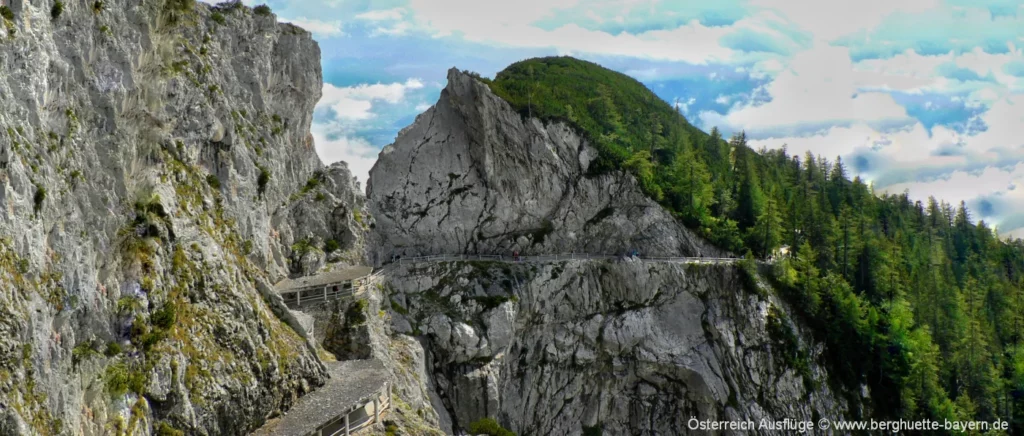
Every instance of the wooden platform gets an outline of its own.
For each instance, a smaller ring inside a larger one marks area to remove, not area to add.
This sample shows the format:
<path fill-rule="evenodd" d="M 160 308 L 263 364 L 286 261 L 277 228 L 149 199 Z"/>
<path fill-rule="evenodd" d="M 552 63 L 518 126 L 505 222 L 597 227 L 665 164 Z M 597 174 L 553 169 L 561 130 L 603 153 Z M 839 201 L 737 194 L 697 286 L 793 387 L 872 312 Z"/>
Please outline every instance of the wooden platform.
<path fill-rule="evenodd" d="M 373 423 L 376 415 L 374 406 L 387 411 L 390 407 L 390 377 L 379 361 L 373 360 L 356 360 L 358 361 L 326 362 L 331 377 L 323 387 L 300 398 L 295 406 L 281 417 L 270 420 L 253 434 L 259 436 L 272 436 L 345 435 L 346 417 L 350 433 Z"/>

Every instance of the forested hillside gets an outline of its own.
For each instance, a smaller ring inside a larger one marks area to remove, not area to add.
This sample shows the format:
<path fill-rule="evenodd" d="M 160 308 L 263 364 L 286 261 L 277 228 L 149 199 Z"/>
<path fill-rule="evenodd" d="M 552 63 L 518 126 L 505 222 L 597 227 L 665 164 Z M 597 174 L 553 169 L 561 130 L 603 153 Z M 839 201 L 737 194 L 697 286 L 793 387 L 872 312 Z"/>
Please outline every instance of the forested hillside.
<path fill-rule="evenodd" d="M 513 64 L 486 83 L 524 115 L 552 121 L 565 121 L 578 128 L 601 153 L 591 172 L 627 170 L 636 175 L 646 192 L 691 227 L 723 248 L 758 257 L 773 255 L 782 246 L 793 247 L 768 275 L 826 346 L 825 356 L 834 380 L 816 380 L 841 386 L 855 401 L 865 384 L 870 390 L 872 404 L 866 404 L 876 418 L 1008 419 L 1017 433 L 1024 431 L 1024 345 L 1020 345 L 1024 307 L 1024 242 L 1003 242 L 984 221 L 974 222 L 964 204 L 955 206 L 933 198 L 923 203 L 901 195 L 877 195 L 859 178 L 850 179 L 839 157 L 832 162 L 822 156 L 789 156 L 785 150 L 751 150 L 742 133 L 725 142 L 714 128 L 709 136 L 688 123 L 683 116 L 636 80 L 585 61 L 562 57 L 533 59 Z M 807 354 L 795 349 L 785 358 L 798 370 L 806 367 Z"/>

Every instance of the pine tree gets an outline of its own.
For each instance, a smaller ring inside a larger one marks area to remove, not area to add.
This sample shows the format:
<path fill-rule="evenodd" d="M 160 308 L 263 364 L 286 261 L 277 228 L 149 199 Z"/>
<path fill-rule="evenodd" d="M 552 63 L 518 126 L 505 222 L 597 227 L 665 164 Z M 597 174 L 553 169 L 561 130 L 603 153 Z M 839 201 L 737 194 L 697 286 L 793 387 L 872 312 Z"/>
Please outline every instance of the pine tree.
<path fill-rule="evenodd" d="M 774 199 L 774 196 L 769 194 L 764 201 L 765 205 L 762 213 L 758 216 L 756 224 L 751 230 L 755 244 L 752 245 L 760 248 L 760 257 L 765 258 L 774 252 L 781 242 L 782 219 L 777 200 Z"/>

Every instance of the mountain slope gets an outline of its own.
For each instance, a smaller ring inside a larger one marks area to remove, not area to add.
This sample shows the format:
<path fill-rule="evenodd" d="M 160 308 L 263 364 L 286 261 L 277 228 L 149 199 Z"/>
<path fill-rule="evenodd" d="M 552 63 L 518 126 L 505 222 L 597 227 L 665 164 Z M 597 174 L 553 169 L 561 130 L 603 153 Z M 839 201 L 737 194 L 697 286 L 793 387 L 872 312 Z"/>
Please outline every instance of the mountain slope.
<path fill-rule="evenodd" d="M 882 417 L 953 419 L 1013 419 L 1014 429 L 1024 429 L 1024 317 L 1024 242 L 1002 242 L 984 221 L 974 221 L 965 205 L 950 205 L 933 198 L 923 204 L 902 195 L 875 196 L 868 184 L 856 177 L 851 180 L 841 159 L 831 161 L 819 156 L 788 156 L 784 150 L 750 150 L 742 133 L 722 142 L 714 129 L 710 135 L 697 131 L 637 81 L 585 61 L 565 57 L 529 59 L 509 66 L 489 82 L 491 89 L 524 115 L 566 121 L 585 135 L 599 152 L 599 168 L 625 168 L 637 177 L 645 193 L 721 248 L 766 258 L 787 245 L 789 254 L 770 275 L 779 292 L 788 298 L 826 346 L 823 358 L 836 380 L 852 392 L 864 384 L 870 388 L 875 411 Z"/>

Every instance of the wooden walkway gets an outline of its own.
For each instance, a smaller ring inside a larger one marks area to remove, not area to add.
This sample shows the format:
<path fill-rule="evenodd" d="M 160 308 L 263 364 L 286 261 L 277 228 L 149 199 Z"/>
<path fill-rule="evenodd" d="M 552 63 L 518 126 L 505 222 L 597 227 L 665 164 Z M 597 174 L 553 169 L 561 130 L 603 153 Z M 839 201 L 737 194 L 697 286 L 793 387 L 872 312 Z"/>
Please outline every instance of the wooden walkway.
<path fill-rule="evenodd" d="M 346 435 L 379 422 L 381 414 L 391 408 L 391 385 L 388 374 L 381 363 L 375 360 L 357 360 L 359 361 L 325 362 L 331 375 L 326 385 L 300 398 L 294 406 L 283 416 L 269 421 L 254 433 L 255 436 L 325 436 Z"/>
<path fill-rule="evenodd" d="M 343 269 L 294 279 L 285 279 L 275 285 L 275 291 L 280 294 L 289 308 L 296 309 L 306 306 L 318 304 L 353 295 L 359 292 L 366 280 L 373 270 L 369 267 L 351 267 Z"/>

